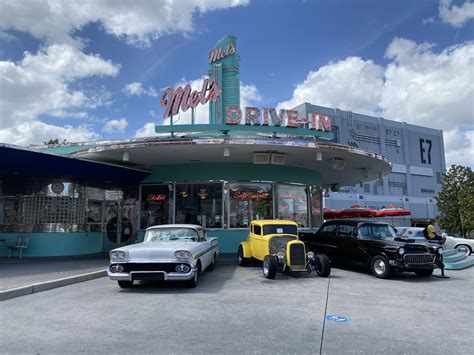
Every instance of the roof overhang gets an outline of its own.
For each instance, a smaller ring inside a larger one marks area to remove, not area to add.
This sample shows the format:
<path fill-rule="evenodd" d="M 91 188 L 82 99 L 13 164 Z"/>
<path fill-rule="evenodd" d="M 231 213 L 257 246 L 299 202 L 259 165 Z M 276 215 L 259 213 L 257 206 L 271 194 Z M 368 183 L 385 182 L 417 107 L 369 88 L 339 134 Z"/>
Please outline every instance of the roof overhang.
<path fill-rule="evenodd" d="M 81 182 L 119 185 L 137 183 L 146 178 L 151 173 L 148 171 L 135 169 L 108 163 L 93 161 L 76 157 L 63 156 L 18 146 L 4 144 L 0 144 L 0 178 L 5 180 L 10 179 L 37 179 L 41 178 L 64 179 Z"/>

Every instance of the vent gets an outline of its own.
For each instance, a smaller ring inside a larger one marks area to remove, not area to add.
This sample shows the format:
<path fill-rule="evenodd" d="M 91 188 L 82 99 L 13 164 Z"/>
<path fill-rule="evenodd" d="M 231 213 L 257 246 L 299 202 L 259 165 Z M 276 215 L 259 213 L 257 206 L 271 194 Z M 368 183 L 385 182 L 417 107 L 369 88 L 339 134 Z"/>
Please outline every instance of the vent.
<path fill-rule="evenodd" d="M 254 164 L 269 164 L 270 160 L 270 154 L 268 153 L 254 153 Z"/>
<path fill-rule="evenodd" d="M 344 159 L 334 158 L 333 157 L 331 165 L 333 169 L 339 170 L 343 170 L 345 166 L 345 161 Z"/>
<path fill-rule="evenodd" d="M 285 154 L 277 153 L 273 153 L 271 156 L 271 164 L 278 165 L 284 165 L 286 158 Z"/>

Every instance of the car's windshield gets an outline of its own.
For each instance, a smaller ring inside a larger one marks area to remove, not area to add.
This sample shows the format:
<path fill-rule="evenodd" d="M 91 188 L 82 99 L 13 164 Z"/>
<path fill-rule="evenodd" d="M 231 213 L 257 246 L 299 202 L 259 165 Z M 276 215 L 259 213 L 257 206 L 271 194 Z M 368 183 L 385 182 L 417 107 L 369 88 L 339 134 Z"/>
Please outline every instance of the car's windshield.
<path fill-rule="evenodd" d="M 367 239 L 392 239 L 396 237 L 395 231 L 392 226 L 385 224 L 365 223 L 360 225 L 358 229 L 358 233 L 359 237 Z"/>
<path fill-rule="evenodd" d="M 297 226 L 295 225 L 287 225 L 279 224 L 271 225 L 273 224 L 263 225 L 263 235 L 274 234 L 290 234 L 297 235 Z"/>
<path fill-rule="evenodd" d="M 196 230 L 189 228 L 159 228 L 147 230 L 145 237 L 145 242 L 171 241 L 177 241 L 175 240 L 186 241 L 196 241 L 198 236 Z"/>

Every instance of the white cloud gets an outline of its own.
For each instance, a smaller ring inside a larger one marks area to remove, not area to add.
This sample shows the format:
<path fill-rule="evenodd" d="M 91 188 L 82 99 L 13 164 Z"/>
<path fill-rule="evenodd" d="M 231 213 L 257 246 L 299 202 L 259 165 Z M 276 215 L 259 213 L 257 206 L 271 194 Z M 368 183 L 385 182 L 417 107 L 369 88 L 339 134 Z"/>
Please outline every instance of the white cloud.
<path fill-rule="evenodd" d="M 137 96 L 146 95 L 154 97 L 157 97 L 158 95 L 157 91 L 152 87 L 150 86 L 146 89 L 147 88 L 143 88 L 142 84 L 139 82 L 134 82 L 127 84 L 122 90 L 126 95 L 131 96 Z"/>
<path fill-rule="evenodd" d="M 147 137 L 154 136 L 156 135 L 155 131 L 155 127 L 156 123 L 152 122 L 147 122 L 143 127 L 139 129 L 135 132 L 135 136 L 136 138 L 143 137 Z"/>
<path fill-rule="evenodd" d="M 468 166 L 473 167 L 474 165 L 474 130 L 470 130 L 464 131 L 455 130 L 443 132 L 446 154 L 446 163 L 447 167 L 453 164 Z"/>
<path fill-rule="evenodd" d="M 204 0 L 194 1 L 172 0 L 136 0 L 132 2 L 109 0 L 92 0 L 74 1 L 52 0 L 22 1 L 13 1 L 3 0 L 0 6 L 0 29 L 12 29 L 27 32 L 39 39 L 45 39 L 50 43 L 69 43 L 76 40 L 71 37 L 76 30 L 80 30 L 90 23 L 98 23 L 108 33 L 126 41 L 132 45 L 149 46 L 151 41 L 166 34 L 182 32 L 190 32 L 194 29 L 192 21 L 193 14 L 244 5 L 248 4 L 249 0 Z"/>
<path fill-rule="evenodd" d="M 322 67 L 315 71 L 310 71 L 304 82 L 297 85 L 294 90 L 292 98 L 278 104 L 278 108 L 291 108 L 305 102 L 313 103 L 324 106 L 336 107 L 340 109 L 369 114 L 374 112 L 378 103 L 383 85 L 383 67 L 375 64 L 370 60 L 366 61 L 357 57 L 349 57 L 345 59 Z"/>
<path fill-rule="evenodd" d="M 93 131 L 91 127 L 87 125 L 80 125 L 75 127 L 70 125 L 59 126 L 51 125 L 38 121 L 32 121 L 30 122 L 24 122 L 8 128 L 0 129 L 0 142 L 6 142 L 19 145 L 40 144 L 47 141 L 50 139 L 58 139 L 60 143 L 66 139 L 69 142 L 77 142 L 101 139 L 101 136 Z"/>
<path fill-rule="evenodd" d="M 440 0 L 439 7 L 439 15 L 441 19 L 444 23 L 448 24 L 456 28 L 460 28 L 470 20 L 474 18 L 474 2 L 467 1 L 460 6 L 452 5 L 451 7 L 452 0 Z"/>
<path fill-rule="evenodd" d="M 114 119 L 106 121 L 104 126 L 103 131 L 110 134 L 115 133 L 124 133 L 125 129 L 128 125 L 127 119 L 123 118 L 119 118 L 121 119 Z"/>
<path fill-rule="evenodd" d="M 93 76 L 115 76 L 119 70 L 119 66 L 96 55 L 86 55 L 77 48 L 67 45 L 52 45 L 34 54 L 26 52 L 22 61 L 17 63 L 10 61 L 0 61 L 0 86 L 1 90 L 0 101 L 0 129 L 14 126 L 22 122 L 36 120 L 41 114 L 47 114 L 52 116 L 61 117 L 82 115 L 84 109 L 94 108 L 107 102 L 108 94 L 105 90 L 89 93 L 71 88 L 71 84 L 80 79 Z"/>
<path fill-rule="evenodd" d="M 429 18 L 424 18 L 422 21 L 423 24 L 429 24 L 434 23 L 434 19 L 435 21 L 434 17 L 427 17 Z"/>
<path fill-rule="evenodd" d="M 434 53 L 432 44 L 418 44 L 407 39 L 395 38 L 387 48 L 386 57 L 392 61 L 387 67 L 385 73 L 385 84 L 380 102 L 384 115 L 389 118 L 444 130 L 450 130 L 455 128 L 472 127 L 473 123 L 474 78 L 472 68 L 474 64 L 474 43 L 466 43 L 447 48 L 438 53 Z"/>
<path fill-rule="evenodd" d="M 386 50 L 386 58 L 391 61 L 385 68 L 357 57 L 349 57 L 338 62 L 329 64 L 309 73 L 305 81 L 297 85 L 290 99 L 280 103 L 279 107 L 292 107 L 305 102 L 375 115 L 451 132 L 447 135 L 445 148 L 447 165 L 455 161 L 473 162 L 469 155 L 472 150 L 472 131 L 474 124 L 474 80 L 472 68 L 474 64 L 474 42 L 468 42 L 456 45 L 437 52 L 433 51 L 434 45 L 427 43 L 418 44 L 410 40 L 395 37 Z M 459 152 L 453 145 L 447 143 L 458 140 L 466 145 Z"/>

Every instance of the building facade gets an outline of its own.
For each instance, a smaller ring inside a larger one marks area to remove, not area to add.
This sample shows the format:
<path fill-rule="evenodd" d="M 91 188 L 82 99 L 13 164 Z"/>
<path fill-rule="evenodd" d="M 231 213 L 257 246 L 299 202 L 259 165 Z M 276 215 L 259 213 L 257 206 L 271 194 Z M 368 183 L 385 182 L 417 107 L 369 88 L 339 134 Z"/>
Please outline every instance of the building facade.
<path fill-rule="evenodd" d="M 368 171 L 366 175 L 372 180 L 350 186 L 341 186 L 338 192 L 326 191 L 324 195 L 325 207 L 336 209 L 346 208 L 354 204 L 364 205 L 377 209 L 392 204 L 410 210 L 412 214 L 409 218 L 404 218 L 403 223 L 422 223 L 437 216 L 438 212 L 436 202 L 434 198 L 441 190 L 442 174 L 446 171 L 443 137 L 443 131 L 401 122 L 351 112 L 304 103 L 295 108 L 306 114 L 310 112 L 319 112 L 330 116 L 332 120 L 332 131 L 334 135 L 334 142 L 379 153 L 389 159 L 392 163 L 392 172 L 382 178 Z"/>

